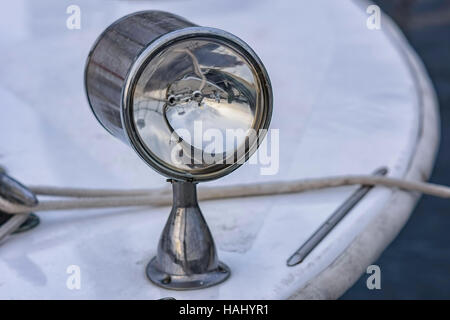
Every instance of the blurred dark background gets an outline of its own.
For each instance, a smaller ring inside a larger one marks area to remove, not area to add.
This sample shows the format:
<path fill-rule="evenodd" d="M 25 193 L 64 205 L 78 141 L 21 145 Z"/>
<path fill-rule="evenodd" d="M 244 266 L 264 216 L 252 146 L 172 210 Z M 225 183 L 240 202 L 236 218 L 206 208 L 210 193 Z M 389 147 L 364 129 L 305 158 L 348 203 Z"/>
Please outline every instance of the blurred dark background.
<path fill-rule="evenodd" d="M 424 196 L 419 203 L 409 221 L 395 240 L 375 263 L 381 267 L 381 290 L 367 290 L 366 283 L 368 275 L 364 274 L 354 286 L 344 295 L 341 299 L 450 299 L 450 205 L 448 200 L 441 199 Z M 375 0 L 376 4 L 397 23 L 423 61 L 434 84 L 440 104 L 441 128 L 441 137 L 440 148 L 436 161 L 431 181 L 435 183 L 450 185 L 450 0 Z"/>

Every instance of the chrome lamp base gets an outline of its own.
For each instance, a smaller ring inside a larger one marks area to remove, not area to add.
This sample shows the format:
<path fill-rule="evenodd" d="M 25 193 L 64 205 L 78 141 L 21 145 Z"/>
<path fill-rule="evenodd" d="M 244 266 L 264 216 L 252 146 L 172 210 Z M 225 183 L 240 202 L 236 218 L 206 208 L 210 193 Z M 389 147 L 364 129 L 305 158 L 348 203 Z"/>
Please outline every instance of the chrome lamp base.
<path fill-rule="evenodd" d="M 218 260 L 216 249 L 211 233 L 198 205 L 195 183 L 178 181 L 173 181 L 173 206 L 169 217 L 161 236 L 158 246 L 157 256 L 153 258 L 147 266 L 146 272 L 149 279 L 155 284 L 166 289 L 179 290 L 189 290 L 205 288 L 218 284 L 226 280 L 230 275 L 230 269 Z"/>

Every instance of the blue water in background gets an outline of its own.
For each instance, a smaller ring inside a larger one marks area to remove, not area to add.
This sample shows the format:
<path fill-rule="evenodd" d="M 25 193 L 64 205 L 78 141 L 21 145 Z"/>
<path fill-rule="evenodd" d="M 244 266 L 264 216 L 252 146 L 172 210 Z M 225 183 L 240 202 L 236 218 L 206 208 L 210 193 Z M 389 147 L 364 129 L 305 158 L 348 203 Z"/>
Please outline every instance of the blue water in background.
<path fill-rule="evenodd" d="M 341 299 L 450 299 L 450 200 L 447 200 L 424 196 L 419 203 L 409 221 L 399 235 L 375 263 L 381 267 L 381 290 L 368 290 L 366 284 L 368 275 L 364 274 L 354 286 L 344 295 Z M 423 61 L 434 84 L 440 104 L 441 128 L 441 142 L 433 173 L 430 180 L 435 183 L 450 185 L 450 0 L 378 0 L 374 3 L 379 5 L 384 12 L 392 17 L 400 27 Z"/>

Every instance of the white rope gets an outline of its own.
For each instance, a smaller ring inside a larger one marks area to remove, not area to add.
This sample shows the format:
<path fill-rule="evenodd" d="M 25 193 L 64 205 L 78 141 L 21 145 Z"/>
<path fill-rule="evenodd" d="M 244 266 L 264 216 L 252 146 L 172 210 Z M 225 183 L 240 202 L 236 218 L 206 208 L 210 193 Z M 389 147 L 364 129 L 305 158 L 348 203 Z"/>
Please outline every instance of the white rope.
<path fill-rule="evenodd" d="M 0 241 L 19 227 L 27 218 L 29 212 L 82 209 L 142 206 L 159 206 L 172 205 L 172 194 L 169 188 L 151 189 L 119 190 L 51 187 L 47 186 L 33 186 L 28 188 L 39 196 L 65 197 L 70 199 L 48 200 L 40 200 L 36 206 L 31 207 L 17 204 L 0 197 L 0 211 L 15 215 L 0 227 Z M 199 188 L 198 195 L 199 200 L 210 200 L 232 198 L 275 195 L 297 193 L 326 188 L 353 185 L 383 186 L 421 193 L 443 198 L 450 198 L 450 187 L 429 183 L 403 180 L 381 176 L 367 175 L 347 175 L 334 177 L 260 183 L 245 184 L 217 187 Z"/>
<path fill-rule="evenodd" d="M 417 192 L 443 198 L 450 198 L 450 187 L 429 183 L 410 181 L 380 176 L 362 175 L 344 176 L 287 181 L 245 184 L 219 187 L 199 188 L 198 195 L 199 200 L 209 200 L 257 196 L 263 196 L 296 193 L 326 188 L 353 185 L 376 185 Z M 43 200 L 33 207 L 16 204 L 0 198 L 0 210 L 12 214 L 20 214 L 29 212 L 80 209 L 137 206 L 163 206 L 172 204 L 172 194 L 167 188 L 155 189 L 125 190 L 87 189 L 49 187 L 45 186 L 37 186 L 29 188 L 38 195 L 70 197 L 75 199 L 51 200 Z"/>

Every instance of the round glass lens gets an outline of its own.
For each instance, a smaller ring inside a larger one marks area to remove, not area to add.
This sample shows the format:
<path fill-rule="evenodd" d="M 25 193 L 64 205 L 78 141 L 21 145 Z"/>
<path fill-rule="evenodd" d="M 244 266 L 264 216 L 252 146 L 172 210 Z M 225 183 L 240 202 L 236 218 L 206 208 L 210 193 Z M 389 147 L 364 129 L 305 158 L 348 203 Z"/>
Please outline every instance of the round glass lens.
<path fill-rule="evenodd" d="M 136 84 L 133 96 L 132 112 L 136 131 L 146 149 L 164 166 L 183 172 L 191 173 L 211 171 L 217 165 L 229 164 L 243 160 L 248 149 L 256 140 L 256 127 L 260 111 L 257 109 L 264 103 L 261 85 L 254 68 L 239 48 L 220 40 L 204 38 L 195 38 L 187 40 L 181 40 L 159 52 L 145 67 Z"/>

